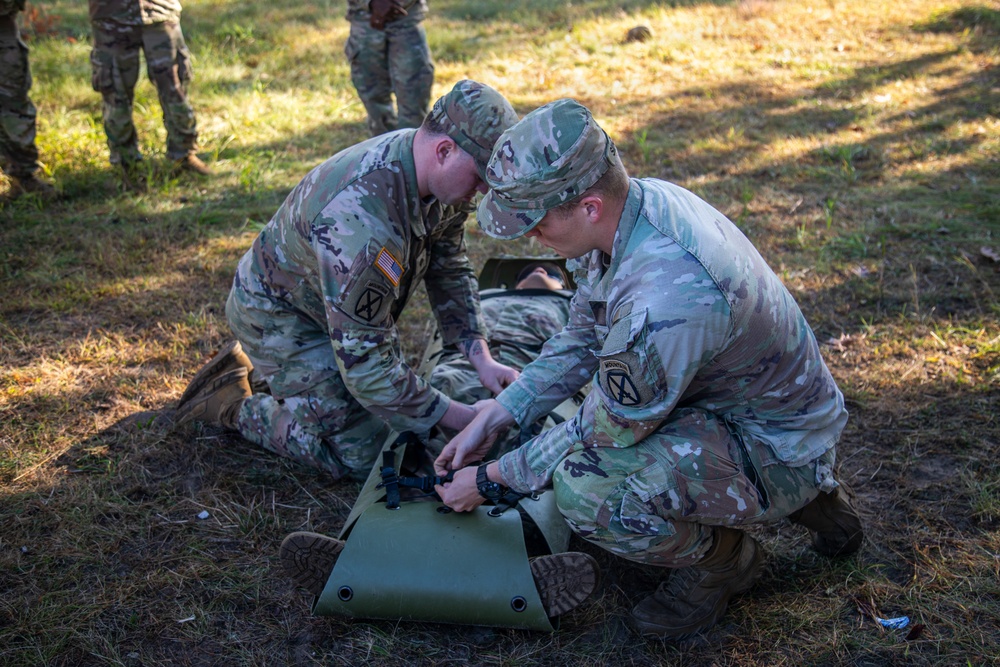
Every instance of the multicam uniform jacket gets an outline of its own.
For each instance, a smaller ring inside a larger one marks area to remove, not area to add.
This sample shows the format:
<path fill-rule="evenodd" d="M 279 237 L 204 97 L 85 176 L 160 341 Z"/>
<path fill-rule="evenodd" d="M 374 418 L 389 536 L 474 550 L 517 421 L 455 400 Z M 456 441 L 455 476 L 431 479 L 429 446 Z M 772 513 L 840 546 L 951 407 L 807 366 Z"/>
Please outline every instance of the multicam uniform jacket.
<path fill-rule="evenodd" d="M 847 419 L 843 398 L 823 360 L 813 333 L 791 295 L 745 236 L 720 213 L 693 194 L 671 184 L 651 179 L 633 179 L 609 259 L 598 250 L 573 262 L 578 287 L 567 326 L 497 399 L 521 425 L 530 423 L 594 376 L 594 386 L 575 417 L 500 458 L 500 472 L 506 483 L 520 492 L 547 486 L 558 463 L 574 448 L 630 447 L 667 424 L 676 408 L 699 408 L 720 416 L 734 433 L 767 451 L 763 458 L 789 466 L 806 465 L 834 447 Z"/>
<path fill-rule="evenodd" d="M 367 22 L 371 15 L 369 8 L 369 0 L 348 0 L 348 9 L 346 19 L 353 21 L 362 21 Z M 428 10 L 428 5 L 426 0 L 401 0 L 399 4 L 405 9 L 409 18 L 416 20 L 421 20 L 425 17 Z"/>
<path fill-rule="evenodd" d="M 110 22 L 125 25 L 148 25 L 165 22 L 179 22 L 182 9 L 181 3 L 177 0 L 90 0 L 89 4 L 90 20 L 96 22 Z"/>
<path fill-rule="evenodd" d="M 370 412 L 387 421 L 394 429 L 426 431 L 442 417 L 450 400 L 416 376 L 400 357 L 395 321 L 422 278 L 446 344 L 487 337 L 481 317 L 474 273 L 465 254 L 464 229 L 468 209 L 420 201 L 412 152 L 415 130 L 403 130 L 364 141 L 334 156 L 308 174 L 292 192 L 239 263 L 227 310 L 231 326 L 251 357 L 267 359 L 280 367 L 283 359 L 312 370 L 303 380 L 301 389 L 339 377 L 345 397 L 351 396 Z"/>
<path fill-rule="evenodd" d="M 0 16 L 5 16 L 13 14 L 23 10 L 25 6 L 25 0 L 0 0 Z"/>
<path fill-rule="evenodd" d="M 517 369 L 524 368 L 539 355 L 545 342 L 563 328 L 568 320 L 569 292 L 534 289 L 513 290 L 489 289 L 480 293 L 482 312 L 488 332 L 488 341 L 492 356 L 499 363 Z M 492 397 L 491 392 L 482 385 L 477 373 L 468 360 L 456 349 L 443 355 L 433 370 L 430 383 L 452 398 L 468 404 Z"/>

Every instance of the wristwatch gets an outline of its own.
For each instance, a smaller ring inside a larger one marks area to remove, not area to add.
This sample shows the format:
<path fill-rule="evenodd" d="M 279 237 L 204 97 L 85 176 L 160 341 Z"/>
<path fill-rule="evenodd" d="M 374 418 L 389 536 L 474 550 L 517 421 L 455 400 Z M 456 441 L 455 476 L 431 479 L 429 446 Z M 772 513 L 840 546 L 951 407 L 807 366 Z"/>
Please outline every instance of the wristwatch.
<path fill-rule="evenodd" d="M 496 502 L 502 498 L 508 489 L 500 483 L 489 480 L 487 474 L 487 467 L 490 463 L 484 463 L 478 467 L 476 477 L 477 488 L 480 495 L 485 499 Z"/>

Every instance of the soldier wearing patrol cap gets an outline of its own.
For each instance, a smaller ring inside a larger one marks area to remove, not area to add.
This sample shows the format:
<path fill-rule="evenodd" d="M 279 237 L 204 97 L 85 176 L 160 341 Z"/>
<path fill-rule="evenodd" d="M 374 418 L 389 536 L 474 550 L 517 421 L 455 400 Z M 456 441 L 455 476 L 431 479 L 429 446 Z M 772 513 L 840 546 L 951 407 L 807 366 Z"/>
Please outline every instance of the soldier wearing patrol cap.
<path fill-rule="evenodd" d="M 574 417 L 484 467 L 487 478 L 523 493 L 552 486 L 561 513 L 577 535 L 625 559 L 674 570 L 672 576 L 632 610 L 633 623 L 641 633 L 679 640 L 713 626 L 724 613 L 730 597 L 750 588 L 763 571 L 763 551 L 755 540 L 737 527 L 787 518 L 810 529 L 814 548 L 830 556 L 850 555 L 862 545 L 862 526 L 845 486 L 834 478 L 835 447 L 847 419 L 843 397 L 821 357 L 817 342 L 795 301 L 747 238 L 717 210 L 679 186 L 653 179 L 629 179 L 610 138 L 582 105 L 564 98 L 529 114 L 500 137 L 486 173 L 490 191 L 479 206 L 479 224 L 496 238 L 533 237 L 570 261 L 578 287 L 566 327 L 508 389 L 480 409 L 472 423 L 447 445 L 435 465 L 437 471 L 458 470 L 453 482 L 437 488 L 446 505 L 466 511 L 483 502 L 476 485 L 477 469 L 461 467 L 485 455 L 492 435 L 511 423 L 529 424 L 593 377 L 593 388 Z"/>
<path fill-rule="evenodd" d="M 454 402 L 419 378 L 401 359 L 395 321 L 422 279 L 446 344 L 457 344 L 473 364 L 484 386 L 497 393 L 515 378 L 518 372 L 493 360 L 486 343 L 474 273 L 465 253 L 464 226 L 472 197 L 485 190 L 484 171 L 495 141 L 518 117 L 506 99 L 491 87 L 466 79 L 438 100 L 419 129 L 399 130 L 345 149 L 310 172 L 294 189 L 240 262 L 227 304 L 227 318 L 237 339 L 197 373 L 179 402 L 177 424 L 196 419 L 217 423 L 240 432 L 245 438 L 279 454 L 325 470 L 335 476 L 366 476 L 389 430 L 427 431 L 438 422 L 449 428 L 461 429 L 475 415 L 472 407 Z M 253 394 L 248 375 L 252 368 L 254 384 L 264 390 Z"/>

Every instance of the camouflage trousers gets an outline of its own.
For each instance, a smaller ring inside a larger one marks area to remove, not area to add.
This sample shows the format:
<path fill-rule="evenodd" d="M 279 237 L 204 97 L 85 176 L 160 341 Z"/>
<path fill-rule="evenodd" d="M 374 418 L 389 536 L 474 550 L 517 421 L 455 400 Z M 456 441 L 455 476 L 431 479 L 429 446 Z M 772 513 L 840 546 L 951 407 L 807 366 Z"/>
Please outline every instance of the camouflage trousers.
<path fill-rule="evenodd" d="M 227 302 L 227 318 L 235 336 L 254 365 L 253 378 L 255 393 L 243 403 L 237 421 L 237 429 L 244 438 L 279 455 L 328 472 L 335 478 L 349 476 L 358 479 L 366 479 L 391 429 L 371 414 L 351 395 L 341 378 L 327 332 L 318 327 L 312 327 L 291 315 L 268 314 L 264 311 L 245 308 L 245 300 L 254 298 L 234 288 Z M 256 391 L 262 385 L 267 385 L 267 393 Z M 257 312 L 263 316 L 263 320 L 253 317 Z"/>
<path fill-rule="evenodd" d="M 698 561 L 711 546 L 712 527 L 774 522 L 808 504 L 820 491 L 829 492 L 837 486 L 833 476 L 835 448 L 805 465 L 789 467 L 776 460 L 766 445 L 735 435 L 717 415 L 696 409 L 678 409 L 667 424 L 635 446 L 626 448 L 595 448 L 574 450 L 558 467 L 552 481 L 558 507 L 572 529 L 584 539 L 628 560 L 663 567 L 685 567 Z"/>
<path fill-rule="evenodd" d="M 186 88 L 192 74 L 190 58 L 179 23 L 167 22 L 141 26 L 134 26 L 108 22 L 92 22 L 94 45 L 91 53 L 92 83 L 94 90 L 102 94 L 103 102 L 103 120 L 112 164 L 131 163 L 141 159 L 132 113 L 135 88 L 140 71 L 140 50 L 145 54 L 148 77 L 156 87 L 167 132 L 167 158 L 179 160 L 195 149 L 197 138 L 196 118 L 187 97 Z"/>
<path fill-rule="evenodd" d="M 0 16 L 0 150 L 7 162 L 6 170 L 11 176 L 20 177 L 31 176 L 38 168 L 38 151 L 36 145 L 36 109 L 28 97 L 32 82 L 28 60 L 28 48 L 21 39 L 16 21 L 16 13 Z"/>
<path fill-rule="evenodd" d="M 418 18 L 404 17 L 387 24 L 384 31 L 371 28 L 367 22 L 351 21 L 350 34 L 345 47 L 345 53 L 350 63 L 352 81 L 367 111 L 369 132 L 374 136 L 397 129 L 419 127 L 428 112 L 434 72 L 425 31 Z M 395 94 L 398 113 L 393 108 L 392 94 Z"/>

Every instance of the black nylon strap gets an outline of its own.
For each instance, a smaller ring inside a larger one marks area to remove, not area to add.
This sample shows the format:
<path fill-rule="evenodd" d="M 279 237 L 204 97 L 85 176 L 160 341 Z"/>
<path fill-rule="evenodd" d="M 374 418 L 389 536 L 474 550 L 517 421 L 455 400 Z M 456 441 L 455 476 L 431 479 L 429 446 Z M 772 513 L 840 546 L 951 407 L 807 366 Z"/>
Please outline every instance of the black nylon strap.
<path fill-rule="evenodd" d="M 381 469 L 382 482 L 379 486 L 385 489 L 386 493 L 386 505 L 387 509 L 398 509 L 400 504 L 399 481 L 394 465 L 395 455 L 391 447 L 383 452 L 383 465 Z"/>

